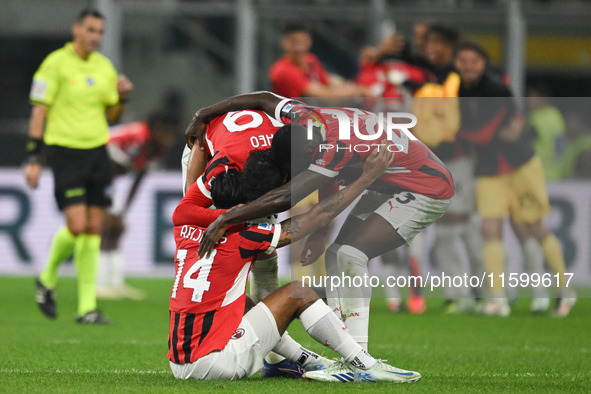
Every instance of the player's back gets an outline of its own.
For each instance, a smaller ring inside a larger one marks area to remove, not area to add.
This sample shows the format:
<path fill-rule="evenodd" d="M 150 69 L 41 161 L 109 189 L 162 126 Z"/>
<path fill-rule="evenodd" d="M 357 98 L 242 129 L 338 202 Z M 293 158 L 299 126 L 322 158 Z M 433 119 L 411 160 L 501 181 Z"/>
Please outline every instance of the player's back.
<path fill-rule="evenodd" d="M 389 143 L 388 149 L 395 153 L 393 163 L 374 184 L 372 188 L 382 192 L 411 191 L 438 199 L 447 199 L 452 197 L 454 193 L 453 181 L 449 172 L 442 162 L 420 141 L 409 136 L 409 129 L 390 127 L 392 132 L 388 132 L 387 114 L 377 114 L 358 109 L 340 108 L 319 108 L 315 110 L 322 116 L 326 130 L 324 142 L 320 144 L 315 154 L 311 169 L 319 167 L 319 172 L 335 177 L 340 173 L 351 181 L 360 175 L 363 163 L 373 150 L 377 148 L 382 140 L 388 139 Z M 399 117 L 391 119 L 391 123 L 410 124 L 410 120 Z"/>
<path fill-rule="evenodd" d="M 229 159 L 231 164 L 243 167 L 251 151 L 256 150 L 263 150 L 270 149 L 273 136 L 278 129 L 284 124 L 262 111 L 250 110 L 240 111 L 230 112 L 211 121 L 206 132 L 206 142 L 210 156 L 212 157 L 219 151 L 223 151 L 225 156 Z"/>
<path fill-rule="evenodd" d="M 198 253 L 198 249 L 204 228 L 186 225 L 176 226 L 174 232 L 177 248 L 175 256 L 175 279 L 170 298 L 170 326 L 168 359 L 178 363 L 192 362 L 214 350 L 222 350 L 237 328 L 244 313 L 246 285 L 252 262 L 259 252 L 269 253 L 273 251 L 279 238 L 280 225 L 262 224 L 257 226 L 234 226 L 222 237 L 209 257 L 200 260 Z"/>

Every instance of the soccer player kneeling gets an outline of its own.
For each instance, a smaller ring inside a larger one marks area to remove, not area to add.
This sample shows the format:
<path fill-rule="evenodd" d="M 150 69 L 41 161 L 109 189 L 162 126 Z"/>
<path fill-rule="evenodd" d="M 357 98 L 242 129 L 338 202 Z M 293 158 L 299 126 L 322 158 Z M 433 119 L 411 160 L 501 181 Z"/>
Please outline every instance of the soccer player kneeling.
<path fill-rule="evenodd" d="M 173 218 L 176 243 L 175 278 L 170 300 L 170 324 L 168 357 L 174 376 L 179 379 L 221 379 L 236 380 L 253 375 L 263 367 L 263 357 L 271 350 L 298 364 L 306 371 L 303 376 L 309 379 L 340 382 L 365 381 L 413 382 L 421 378 L 419 373 L 396 368 L 374 358 L 355 341 L 342 322 L 312 289 L 303 286 L 301 282 L 292 282 L 276 290 L 253 307 L 244 315 L 246 300 L 245 289 L 249 271 L 257 253 L 271 253 L 275 248 L 284 246 L 325 225 L 346 207 L 384 172 L 394 157 L 387 149 L 375 150 L 365 163 L 362 175 L 346 188 L 325 199 L 305 214 L 284 221 L 279 225 L 269 223 L 231 226 L 209 255 L 199 255 L 198 251 L 204 228 L 191 225 L 189 215 L 174 214 Z M 212 194 L 216 207 L 225 208 L 243 202 L 240 191 L 240 172 L 227 172 L 212 182 Z M 329 361 L 297 343 L 285 331 L 294 318 L 299 318 L 309 335 L 317 341 L 339 353 L 343 358 L 337 362 Z"/>

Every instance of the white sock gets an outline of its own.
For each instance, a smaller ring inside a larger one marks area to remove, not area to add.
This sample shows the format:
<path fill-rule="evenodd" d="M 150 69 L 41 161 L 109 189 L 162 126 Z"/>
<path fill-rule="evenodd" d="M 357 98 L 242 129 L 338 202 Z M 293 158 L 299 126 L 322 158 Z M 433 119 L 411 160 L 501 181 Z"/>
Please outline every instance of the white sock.
<path fill-rule="evenodd" d="M 273 349 L 274 352 L 303 367 L 312 362 L 319 360 L 321 356 L 312 351 L 305 348 L 290 337 L 286 330 L 280 340 Z"/>
<path fill-rule="evenodd" d="M 338 290 L 342 316 L 343 320 L 351 335 L 362 347 L 366 351 L 368 347 L 369 307 L 371 299 L 371 287 L 368 282 L 366 286 L 360 286 L 355 282 L 368 280 L 369 274 L 367 265 L 369 259 L 363 252 L 349 245 L 344 245 L 337 251 L 337 259 L 339 270 L 346 278 L 351 278 L 351 283 L 344 283 Z"/>
<path fill-rule="evenodd" d="M 250 293 L 255 299 L 257 303 L 263 299 L 278 288 L 279 288 L 278 267 L 278 260 L 277 255 L 263 260 L 256 260 L 251 270 Z"/>
<path fill-rule="evenodd" d="M 302 324 L 310 336 L 320 343 L 332 349 L 338 353 L 348 362 L 359 368 L 365 369 L 370 368 L 375 364 L 376 360 L 363 349 L 348 332 L 343 323 L 322 300 L 318 300 L 306 309 L 299 317 Z"/>
<path fill-rule="evenodd" d="M 124 261 L 123 255 L 120 250 L 111 250 L 111 262 L 110 281 L 112 288 L 120 288 L 124 287 L 125 278 L 124 269 L 125 262 Z"/>
<path fill-rule="evenodd" d="M 468 222 L 462 225 L 460 235 L 465 245 L 468 257 L 471 275 L 481 277 L 484 272 L 483 253 L 482 255 L 483 245 L 483 239 L 480 220 L 475 220 L 475 214 Z M 472 296 L 476 296 L 484 299 L 486 293 L 483 288 L 476 287 L 472 289 Z"/>
<path fill-rule="evenodd" d="M 110 251 L 101 250 L 99 257 L 99 263 L 97 271 L 97 287 L 106 288 L 111 287 L 110 284 L 111 256 Z"/>
<path fill-rule="evenodd" d="M 337 256 L 338 249 L 342 246 L 333 242 L 325 252 L 325 262 L 326 272 L 328 277 L 337 277 L 340 275 L 338 267 Z M 331 281 L 329 279 L 327 285 L 325 289 L 327 300 L 327 304 L 333 311 L 338 318 L 341 319 L 341 311 L 339 298 L 337 289 L 330 286 Z"/>
<path fill-rule="evenodd" d="M 391 260 L 386 261 L 386 259 L 382 254 L 381 258 L 382 262 L 382 283 L 387 283 L 387 277 L 395 277 L 397 272 L 395 261 L 389 261 Z M 385 291 L 386 298 L 393 299 L 400 298 L 400 292 L 398 287 L 394 286 L 386 286 Z"/>
<path fill-rule="evenodd" d="M 540 245 L 535 238 L 536 237 L 531 236 L 521 245 L 523 253 L 525 268 L 530 275 L 534 273 L 540 274 L 540 279 L 544 273 L 544 255 Z M 547 298 L 548 294 L 547 289 L 543 286 L 532 286 L 533 298 Z"/>
<path fill-rule="evenodd" d="M 433 253 L 436 265 L 442 272 L 451 277 L 463 276 L 465 271 L 462 265 L 461 255 L 456 242 L 461 228 L 461 224 L 453 224 L 435 223 L 435 240 L 433 248 Z M 446 286 L 443 290 L 447 299 L 469 298 L 471 291 L 469 287 L 459 286 L 460 287 L 450 286 Z"/>

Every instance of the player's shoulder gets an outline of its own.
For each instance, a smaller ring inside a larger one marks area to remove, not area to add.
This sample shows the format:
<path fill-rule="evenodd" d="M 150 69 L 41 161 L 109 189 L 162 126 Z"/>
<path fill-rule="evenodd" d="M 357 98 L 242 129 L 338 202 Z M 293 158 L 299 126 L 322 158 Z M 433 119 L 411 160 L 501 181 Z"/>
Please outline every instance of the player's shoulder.
<path fill-rule="evenodd" d="M 286 72 L 291 72 L 298 69 L 298 67 L 290 61 L 290 60 L 287 56 L 283 56 L 274 63 L 270 68 L 269 73 L 272 79 L 274 75 L 275 76 L 280 75 Z"/>
<path fill-rule="evenodd" d="M 256 243 L 260 243 L 271 240 L 274 233 L 276 224 L 265 222 L 263 223 L 258 223 L 250 224 L 243 228 L 239 233 L 242 238 L 248 241 L 251 241 Z"/>
<path fill-rule="evenodd" d="M 40 66 L 39 69 L 46 69 L 46 68 L 59 66 L 62 63 L 68 59 L 69 55 L 68 49 L 67 45 L 50 52 L 46 57 L 45 57 Z"/>
<path fill-rule="evenodd" d="M 309 53 L 307 54 L 307 58 L 306 60 L 310 63 L 314 63 L 322 67 L 322 63 L 318 57 L 314 54 L 313 53 Z"/>

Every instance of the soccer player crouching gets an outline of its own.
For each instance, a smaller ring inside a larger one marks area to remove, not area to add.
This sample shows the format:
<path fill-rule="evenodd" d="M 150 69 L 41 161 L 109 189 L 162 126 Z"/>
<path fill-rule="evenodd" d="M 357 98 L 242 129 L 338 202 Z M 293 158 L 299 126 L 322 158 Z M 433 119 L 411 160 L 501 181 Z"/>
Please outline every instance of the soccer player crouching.
<path fill-rule="evenodd" d="M 257 253 L 271 253 L 275 248 L 284 246 L 325 225 L 346 207 L 387 168 L 394 157 L 387 149 L 375 150 L 365 164 L 362 175 L 346 188 L 334 194 L 314 207 L 308 212 L 276 224 L 239 225 L 230 227 L 209 255 L 199 256 L 198 249 L 204 228 L 193 226 L 181 215 L 173 215 L 176 244 L 175 279 L 170 300 L 169 360 L 173 374 L 178 379 L 219 379 L 236 380 L 253 375 L 263 367 L 263 357 L 271 350 L 302 366 L 306 371 L 304 377 L 309 379 L 340 382 L 371 381 L 413 382 L 421 378 L 419 373 L 396 368 L 374 358 L 357 343 L 331 309 L 309 288 L 303 286 L 301 282 L 292 282 L 276 290 L 253 307 L 244 315 L 246 300 L 245 288 L 249 272 Z M 297 316 L 308 333 L 320 343 L 331 348 L 342 356 L 342 361 L 333 363 L 302 347 L 287 334 L 286 328 Z M 240 192 L 239 173 L 232 172 L 216 178 L 211 187 L 215 205 L 228 207 L 244 202 Z"/>

